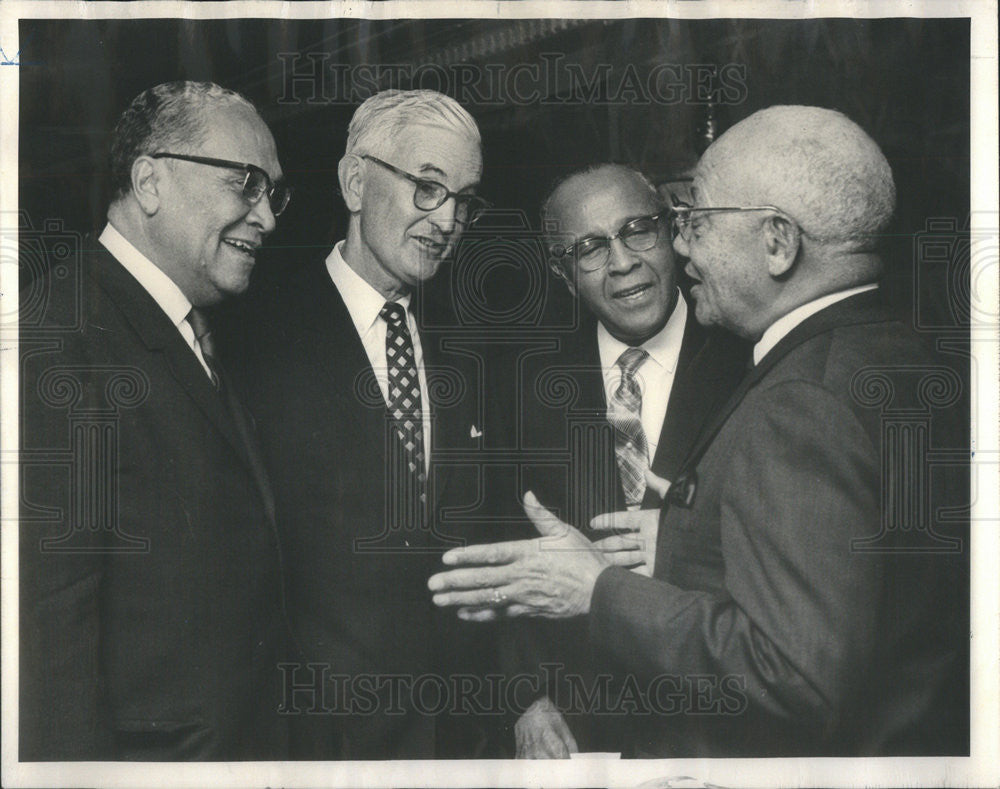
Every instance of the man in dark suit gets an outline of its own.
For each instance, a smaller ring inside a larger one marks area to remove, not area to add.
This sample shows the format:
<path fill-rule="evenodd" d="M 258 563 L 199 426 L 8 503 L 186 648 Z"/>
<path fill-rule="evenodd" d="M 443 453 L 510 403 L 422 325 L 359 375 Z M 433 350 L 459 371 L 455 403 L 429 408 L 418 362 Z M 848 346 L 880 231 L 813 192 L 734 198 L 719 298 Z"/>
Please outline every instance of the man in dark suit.
<path fill-rule="evenodd" d="M 531 353 L 520 362 L 521 400 L 511 411 L 520 414 L 518 445 L 531 453 L 567 452 L 567 464 L 526 463 L 522 469 L 524 486 L 603 547 L 607 533 L 589 530 L 590 521 L 599 514 L 617 510 L 659 507 L 659 495 L 646 485 L 645 471 L 672 480 L 704 421 L 724 403 L 744 372 L 748 349 L 733 335 L 700 327 L 678 286 L 670 232 L 670 212 L 641 172 L 620 164 L 597 164 L 567 175 L 552 188 L 541 209 L 552 256 L 552 269 L 587 310 L 579 331 L 562 338 L 552 353 Z M 516 752 L 522 758 L 565 757 L 572 750 L 617 750 L 617 726 L 611 715 L 596 717 L 571 709 L 568 728 L 548 696 L 536 701 L 515 724 Z M 595 678 L 581 658 L 587 651 L 585 629 L 577 622 L 532 625 L 529 671 L 545 661 L 561 664 L 591 684 Z M 635 535 L 631 547 L 642 546 L 642 550 L 611 551 L 608 557 L 647 575 L 653 571 L 655 529 Z M 561 378 L 573 382 L 567 397 L 552 396 Z M 639 448 L 635 452 L 625 446 L 630 440 Z"/>
<path fill-rule="evenodd" d="M 22 331 L 22 514 L 20 534 L 20 757 L 25 760 L 222 760 L 283 758 L 286 746 L 285 726 L 276 713 L 286 635 L 273 500 L 248 418 L 218 362 L 201 309 L 246 289 L 259 247 L 288 200 L 272 135 L 252 105 L 241 96 L 211 83 L 176 82 L 156 86 L 139 95 L 121 117 L 111 139 L 115 191 L 101 237 L 85 241 L 82 279 L 51 277 L 45 322 Z"/>
<path fill-rule="evenodd" d="M 435 629 L 455 618 L 438 616 L 425 586 L 442 550 L 460 543 L 443 502 L 471 484 L 471 504 L 478 495 L 475 468 L 456 468 L 447 455 L 478 448 L 483 423 L 479 415 L 476 360 L 449 352 L 418 325 L 413 308 L 422 283 L 433 277 L 483 203 L 475 194 L 482 168 L 479 133 L 473 118 L 452 99 L 433 91 L 380 92 L 361 105 L 352 119 L 339 172 L 341 192 L 350 215 L 346 238 L 324 257 L 309 261 L 276 293 L 263 294 L 266 306 L 246 378 L 266 460 L 274 482 L 283 553 L 287 563 L 289 615 L 302 655 L 302 665 L 286 667 L 287 713 L 291 720 L 295 758 L 330 759 L 429 758 L 475 751 L 473 726 L 460 726 L 447 737 L 440 730 L 439 694 L 451 692 L 449 659 L 473 661 L 460 644 Z"/>
<path fill-rule="evenodd" d="M 960 527 L 968 490 L 962 432 L 951 419 L 962 412 L 963 378 L 878 305 L 876 283 L 881 264 L 875 248 L 894 211 L 895 194 L 890 166 L 874 141 L 841 113 L 813 107 L 772 107 L 738 123 L 709 148 L 696 170 L 693 207 L 677 204 L 677 252 L 687 256 L 699 322 L 722 325 L 753 341 L 755 366 L 691 449 L 662 509 L 653 579 L 615 567 L 581 535 L 525 496 L 526 508 L 543 535 L 541 540 L 464 548 L 445 555 L 445 564 L 486 564 L 437 575 L 429 581 L 439 605 L 462 605 L 461 616 L 483 619 L 497 614 L 561 617 L 587 614 L 590 639 L 605 655 L 605 665 L 625 678 L 634 712 L 626 753 L 639 756 L 968 754 L 968 543 Z M 648 518 L 640 511 L 614 517 L 618 522 Z"/>

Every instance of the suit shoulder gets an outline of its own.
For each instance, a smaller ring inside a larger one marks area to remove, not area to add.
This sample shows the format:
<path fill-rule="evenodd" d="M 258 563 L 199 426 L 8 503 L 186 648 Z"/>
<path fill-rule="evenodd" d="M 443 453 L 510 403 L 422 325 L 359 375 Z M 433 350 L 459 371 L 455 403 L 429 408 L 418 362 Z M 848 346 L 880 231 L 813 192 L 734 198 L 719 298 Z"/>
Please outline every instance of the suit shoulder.
<path fill-rule="evenodd" d="M 795 378 L 836 385 L 840 381 L 868 368 L 929 364 L 939 362 L 934 352 L 902 322 L 892 319 L 887 320 L 851 324 L 834 327 L 811 337 L 792 349 L 776 366 L 771 380 Z"/>

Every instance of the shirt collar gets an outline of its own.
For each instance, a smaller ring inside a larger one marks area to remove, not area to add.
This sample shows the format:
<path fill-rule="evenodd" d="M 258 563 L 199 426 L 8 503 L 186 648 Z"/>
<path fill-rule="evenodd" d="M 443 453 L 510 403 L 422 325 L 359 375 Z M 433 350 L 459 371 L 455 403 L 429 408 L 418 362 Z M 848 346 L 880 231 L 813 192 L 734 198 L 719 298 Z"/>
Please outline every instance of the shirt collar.
<path fill-rule="evenodd" d="M 687 317 L 687 305 L 683 295 L 678 291 L 674 309 L 663 328 L 655 335 L 639 346 L 648 352 L 650 358 L 665 370 L 671 372 L 675 370 L 684 333 Z M 602 368 L 607 370 L 615 366 L 620 355 L 630 346 L 612 336 L 600 321 L 597 330 L 598 347 Z"/>
<path fill-rule="evenodd" d="M 753 349 L 753 355 L 754 365 L 758 364 L 769 351 L 798 325 L 814 314 L 839 301 L 860 293 L 876 289 L 879 285 L 872 283 L 826 295 L 798 307 L 777 320 L 767 329 Z"/>
<path fill-rule="evenodd" d="M 162 270 L 140 252 L 109 222 L 105 227 L 98 240 L 121 264 L 153 298 L 175 326 L 179 326 L 187 317 L 192 307 L 191 303 L 174 281 Z"/>
<path fill-rule="evenodd" d="M 326 266 L 330 277 L 337 288 L 348 310 L 359 336 L 363 336 L 372 328 L 386 302 L 384 296 L 349 266 L 341 253 L 345 240 L 337 243 L 326 259 Z M 411 294 L 407 294 L 395 300 L 405 309 L 408 309 Z"/>

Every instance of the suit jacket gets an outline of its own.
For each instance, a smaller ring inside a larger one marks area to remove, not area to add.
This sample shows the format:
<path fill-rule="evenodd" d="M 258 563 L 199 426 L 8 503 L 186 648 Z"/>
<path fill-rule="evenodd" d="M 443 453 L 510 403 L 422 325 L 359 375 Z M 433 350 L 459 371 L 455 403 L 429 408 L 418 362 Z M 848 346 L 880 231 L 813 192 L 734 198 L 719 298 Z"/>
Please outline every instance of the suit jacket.
<path fill-rule="evenodd" d="M 279 557 L 271 494 L 244 415 L 230 410 L 187 344 L 153 299 L 103 247 L 90 238 L 82 278 L 46 279 L 39 292 L 46 293 L 45 320 L 21 329 L 21 432 L 22 501 L 20 535 L 20 758 L 27 760 L 191 760 L 282 759 L 286 746 L 285 723 L 275 714 L 280 686 L 277 666 L 286 638 Z"/>
<path fill-rule="evenodd" d="M 589 522 L 595 515 L 625 509 L 624 495 L 615 459 L 612 427 L 607 423 L 607 403 L 595 322 L 587 319 L 577 332 L 560 338 L 550 352 L 533 353 L 520 359 L 520 403 L 508 413 L 520 423 L 506 427 L 518 435 L 518 446 L 529 460 L 523 467 L 524 489 L 532 488 L 541 502 L 571 524 L 589 533 Z M 689 309 L 673 384 L 651 468 L 656 475 L 672 480 L 706 420 L 725 402 L 745 372 L 749 356 L 746 344 L 731 335 L 699 326 L 691 307 Z M 659 507 L 658 496 L 648 489 L 643 507 Z"/>
<path fill-rule="evenodd" d="M 452 500 L 474 506 L 482 485 L 479 470 L 468 463 L 468 453 L 480 446 L 472 428 L 483 423 L 479 416 L 477 359 L 445 351 L 432 332 L 421 332 L 432 419 L 432 464 L 428 479 L 429 518 L 421 523 L 398 502 L 400 444 L 363 346 L 340 295 L 321 259 L 309 262 L 279 290 L 260 295 L 266 303 L 246 368 L 246 381 L 267 464 L 273 477 L 282 547 L 288 566 L 289 614 L 303 662 L 294 682 L 305 687 L 290 710 L 295 758 L 350 759 L 429 758 L 436 755 L 438 686 L 424 690 L 427 703 L 414 702 L 410 688 L 422 674 L 444 675 L 446 658 L 473 661 L 452 639 L 455 615 L 435 610 L 426 583 L 439 566 L 442 551 L 463 543 L 463 526 Z M 309 683 L 325 674 L 324 691 L 315 694 Z"/>
<path fill-rule="evenodd" d="M 829 306 L 797 326 L 758 364 L 696 444 L 661 516 L 654 580 L 611 568 L 600 575 L 592 599 L 590 635 L 610 660 L 660 707 L 658 715 L 634 716 L 630 740 L 633 755 L 702 757 L 732 756 L 955 754 L 968 751 L 968 542 L 963 535 L 963 506 L 968 506 L 967 449 L 961 423 L 969 405 L 962 375 L 923 350 L 916 338 L 877 306 L 877 294 L 865 293 Z"/>
<path fill-rule="evenodd" d="M 595 322 L 587 321 L 577 332 L 561 339 L 550 352 L 534 353 L 521 359 L 520 406 L 509 411 L 521 419 L 513 428 L 526 459 L 522 464 L 518 495 L 531 488 L 545 506 L 595 540 L 608 535 L 589 530 L 590 520 L 598 514 L 623 510 L 626 503 L 615 458 L 613 430 L 606 420 L 607 404 Z M 689 308 L 673 384 L 651 468 L 656 475 L 673 480 L 704 423 L 723 405 L 744 374 L 749 356 L 747 345 L 730 334 L 704 328 L 696 321 L 693 309 Z M 514 628 L 513 655 L 506 658 L 510 672 L 535 672 L 544 662 L 560 666 L 562 674 L 572 674 L 589 689 L 595 681 L 586 629 L 581 621 L 519 622 Z M 566 686 L 557 682 L 546 691 L 561 706 L 582 750 L 618 750 L 618 734 L 608 713 L 592 720 L 581 705 L 571 702 Z M 642 506 L 652 508 L 660 506 L 656 493 L 648 489 Z M 533 527 L 525 526 L 521 537 L 535 536 Z M 540 688 L 553 683 L 539 682 Z"/>

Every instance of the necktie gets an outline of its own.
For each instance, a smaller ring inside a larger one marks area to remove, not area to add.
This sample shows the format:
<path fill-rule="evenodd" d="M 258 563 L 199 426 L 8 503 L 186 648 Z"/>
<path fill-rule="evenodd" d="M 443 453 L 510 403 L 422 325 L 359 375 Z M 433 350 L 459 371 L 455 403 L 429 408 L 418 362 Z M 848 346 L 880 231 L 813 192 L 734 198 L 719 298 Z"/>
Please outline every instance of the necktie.
<path fill-rule="evenodd" d="M 648 356 L 648 352 L 640 348 L 627 348 L 615 363 L 621 368 L 621 376 L 619 384 L 609 399 L 607 415 L 608 421 L 615 429 L 615 453 L 627 506 L 641 505 L 646 486 L 644 471 L 648 466 L 648 447 L 641 421 L 642 395 L 635 377 L 635 372 Z"/>
<path fill-rule="evenodd" d="M 388 373 L 388 408 L 406 453 L 407 468 L 417 483 L 416 489 L 421 503 L 427 503 L 424 487 L 426 481 L 421 398 L 420 388 L 412 341 L 406 322 L 405 308 L 396 302 L 386 302 L 379 315 L 386 323 L 386 354 Z"/>
<path fill-rule="evenodd" d="M 218 366 L 215 348 L 211 330 L 206 317 L 198 308 L 192 306 L 187 318 L 194 332 L 197 341 L 210 372 L 210 379 L 217 390 L 220 384 L 220 378 L 218 374 Z"/>
<path fill-rule="evenodd" d="M 211 382 L 221 397 L 223 403 L 232 418 L 261 492 L 265 507 L 273 518 L 273 495 L 261 459 L 253 424 L 252 418 L 243 406 L 231 385 L 223 385 L 223 369 L 219 362 L 210 326 L 206 317 L 198 308 L 193 307 L 187 317 L 210 372 Z"/>

